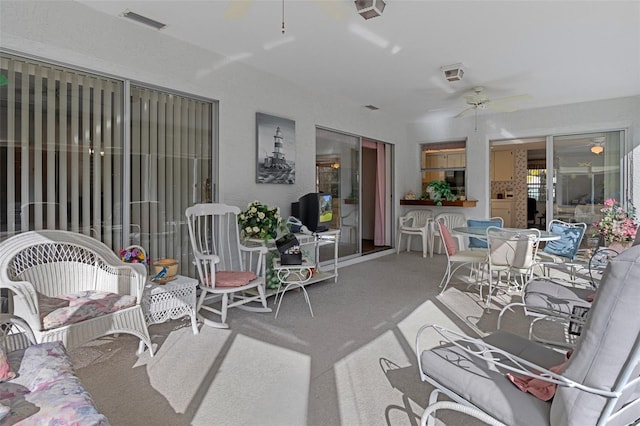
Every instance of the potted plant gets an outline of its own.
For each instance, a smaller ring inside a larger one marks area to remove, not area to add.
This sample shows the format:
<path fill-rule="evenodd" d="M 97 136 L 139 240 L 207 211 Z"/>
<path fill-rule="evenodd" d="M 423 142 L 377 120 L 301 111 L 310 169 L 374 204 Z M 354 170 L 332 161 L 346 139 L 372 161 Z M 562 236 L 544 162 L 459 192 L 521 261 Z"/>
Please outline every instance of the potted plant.
<path fill-rule="evenodd" d="M 455 201 L 458 197 L 452 193 L 449 183 L 443 180 L 438 181 L 434 180 L 428 183 L 425 192 L 422 197 L 424 199 L 429 199 L 435 201 L 437 206 L 441 206 L 443 200 L 448 201 Z"/>

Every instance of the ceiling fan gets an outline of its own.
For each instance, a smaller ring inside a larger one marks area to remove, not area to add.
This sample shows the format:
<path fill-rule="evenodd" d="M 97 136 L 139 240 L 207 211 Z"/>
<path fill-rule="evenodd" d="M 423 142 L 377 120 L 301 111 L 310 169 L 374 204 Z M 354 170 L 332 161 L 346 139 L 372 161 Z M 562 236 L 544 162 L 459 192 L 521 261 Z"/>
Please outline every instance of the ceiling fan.
<path fill-rule="evenodd" d="M 502 98 L 492 99 L 484 92 L 484 87 L 478 86 L 473 89 L 473 93 L 465 95 L 465 101 L 469 106 L 454 117 L 456 118 L 460 118 L 472 112 L 477 112 L 478 109 L 490 109 L 503 112 L 512 112 L 517 110 L 517 108 L 510 105 L 504 105 L 504 103 L 531 98 L 531 96 L 527 94 L 505 97 Z"/>

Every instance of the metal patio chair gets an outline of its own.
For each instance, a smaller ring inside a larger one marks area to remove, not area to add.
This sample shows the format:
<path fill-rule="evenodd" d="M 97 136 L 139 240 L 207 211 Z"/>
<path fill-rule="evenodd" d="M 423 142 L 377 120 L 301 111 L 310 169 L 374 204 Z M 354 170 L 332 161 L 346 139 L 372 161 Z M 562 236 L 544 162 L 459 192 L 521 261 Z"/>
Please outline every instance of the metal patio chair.
<path fill-rule="evenodd" d="M 481 338 L 475 338 L 431 324 L 422 326 L 416 336 L 416 352 L 420 377 L 435 387 L 421 419 L 421 425 L 434 423 L 436 414 L 441 410 L 452 410 L 464 413 L 493 425 L 566 425 L 571 426 L 594 425 L 629 425 L 640 419 L 640 318 L 637 314 L 637 308 L 640 304 L 640 245 L 625 251 L 610 262 L 604 275 L 594 302 L 575 349 L 567 360 L 565 354 L 517 335 L 502 331 L 497 331 Z M 524 387 L 525 392 L 513 384 L 507 373 L 520 381 L 532 378 L 545 386 L 549 384 L 553 396 L 541 399 L 533 395 L 531 388 Z M 449 400 L 437 400 L 442 395 L 448 396 Z M 432 345 L 430 349 L 424 349 L 426 341 Z"/>

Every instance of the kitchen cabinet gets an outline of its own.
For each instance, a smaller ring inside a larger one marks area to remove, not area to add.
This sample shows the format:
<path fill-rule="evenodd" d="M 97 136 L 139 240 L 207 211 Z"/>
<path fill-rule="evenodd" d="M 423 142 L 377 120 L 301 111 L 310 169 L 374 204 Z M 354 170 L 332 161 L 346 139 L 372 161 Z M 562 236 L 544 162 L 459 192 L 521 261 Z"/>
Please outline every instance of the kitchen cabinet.
<path fill-rule="evenodd" d="M 513 150 L 496 150 L 491 152 L 491 181 L 513 181 L 514 177 L 514 171 L 515 167 Z"/>
<path fill-rule="evenodd" d="M 515 202 L 511 200 L 499 200 L 495 199 L 491 201 L 491 217 L 501 217 L 504 221 L 504 227 L 514 227 L 515 206 Z"/>
<path fill-rule="evenodd" d="M 425 168 L 464 168 L 466 164 L 466 156 L 465 152 L 448 152 L 446 153 L 423 153 L 424 157 L 423 163 Z"/>

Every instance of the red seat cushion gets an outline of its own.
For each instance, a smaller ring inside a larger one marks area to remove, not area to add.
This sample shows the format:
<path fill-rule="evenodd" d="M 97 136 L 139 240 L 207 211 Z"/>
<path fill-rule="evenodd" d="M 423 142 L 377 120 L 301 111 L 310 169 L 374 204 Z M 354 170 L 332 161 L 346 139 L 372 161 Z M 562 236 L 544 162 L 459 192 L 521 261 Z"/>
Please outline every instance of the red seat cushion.
<path fill-rule="evenodd" d="M 215 279 L 216 287 L 237 287 L 245 285 L 256 279 L 258 277 L 255 273 L 248 271 L 220 271 L 215 273 Z"/>

